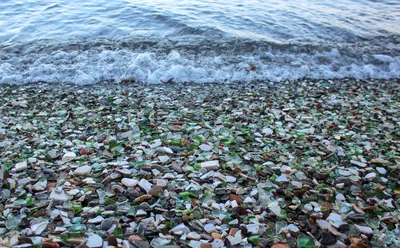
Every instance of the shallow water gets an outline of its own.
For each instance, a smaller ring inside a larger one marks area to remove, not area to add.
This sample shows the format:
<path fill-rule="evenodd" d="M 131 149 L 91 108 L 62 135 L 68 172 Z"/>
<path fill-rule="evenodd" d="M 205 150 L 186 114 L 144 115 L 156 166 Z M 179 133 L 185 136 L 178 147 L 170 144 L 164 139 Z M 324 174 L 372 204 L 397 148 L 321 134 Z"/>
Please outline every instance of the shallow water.
<path fill-rule="evenodd" d="M 315 1 L 311 0 L 238 1 L 136 1 L 118 0 L 114 1 L 94 0 L 86 1 L 74 0 L 66 1 L 52 0 L 46 1 L 32 0 L 18 1 L 2 0 L 0 4 L 0 82 L 11 83 L 20 83 L 40 81 L 87 84 L 105 80 L 118 80 L 134 77 L 139 81 L 157 83 L 168 81 L 221 82 L 264 80 L 278 81 L 287 79 L 314 78 L 400 78 L 400 2 L 390 0 L 382 1 L 360 0 Z"/>

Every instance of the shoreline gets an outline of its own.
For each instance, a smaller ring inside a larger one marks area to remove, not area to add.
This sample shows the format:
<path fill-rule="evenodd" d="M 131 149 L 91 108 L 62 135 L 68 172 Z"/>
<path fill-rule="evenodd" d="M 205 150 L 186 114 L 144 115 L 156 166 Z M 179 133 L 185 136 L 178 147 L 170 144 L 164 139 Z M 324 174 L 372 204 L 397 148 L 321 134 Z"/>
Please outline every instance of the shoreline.
<path fill-rule="evenodd" d="M 400 78 L 370 78 L 366 79 L 348 78 L 329 78 L 323 79 L 305 78 L 293 80 L 286 79 L 279 81 L 257 80 L 252 80 L 248 82 L 235 81 L 222 83 L 223 82 L 213 83 L 211 82 L 207 83 L 185 82 L 176 82 L 172 80 L 167 82 L 153 83 L 135 81 L 137 80 L 134 78 L 127 78 L 120 81 L 108 80 L 101 81 L 91 84 L 78 84 L 71 82 L 67 83 L 51 82 L 42 81 L 25 83 L 20 84 L 0 82 L 1 87 L 33 87 L 61 87 L 70 86 L 86 88 L 89 87 L 116 86 L 139 86 L 154 87 L 162 85 L 167 86 L 181 86 L 216 85 L 220 86 L 239 85 L 273 85 L 277 86 L 299 84 L 312 85 L 316 83 L 334 87 L 338 84 L 359 84 L 376 85 L 395 84 L 400 82 Z"/>
<path fill-rule="evenodd" d="M 124 247 L 160 247 L 165 244 L 171 247 L 217 247 L 241 245 L 264 247 L 311 247 L 315 245 L 337 248 L 352 244 L 358 247 L 395 247 L 400 244 L 399 234 L 400 184 L 400 79 L 380 80 L 364 80 L 344 79 L 306 80 L 291 82 L 272 83 L 192 84 L 178 83 L 164 84 L 108 83 L 91 85 L 51 84 L 0 85 L 0 164 L 2 168 L 0 175 L 2 213 L 0 217 L 0 245 L 17 247 L 28 240 L 60 247 L 77 246 L 87 242 L 107 241 L 109 245 Z"/>

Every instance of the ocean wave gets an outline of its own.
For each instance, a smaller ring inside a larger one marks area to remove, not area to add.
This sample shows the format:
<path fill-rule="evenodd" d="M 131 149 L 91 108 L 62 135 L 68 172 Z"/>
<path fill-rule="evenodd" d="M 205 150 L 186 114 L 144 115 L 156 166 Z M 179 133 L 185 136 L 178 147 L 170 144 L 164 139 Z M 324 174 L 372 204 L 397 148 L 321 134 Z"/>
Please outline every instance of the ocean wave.
<path fill-rule="evenodd" d="M 14 44 L 0 48 L 0 83 L 19 84 L 39 81 L 61 83 L 91 84 L 102 81 L 120 81 L 135 78 L 137 82 L 155 83 L 172 82 L 219 83 L 259 81 L 264 80 L 273 81 L 292 80 L 304 78 L 343 78 L 348 77 L 361 79 L 372 78 L 400 78 L 400 50 L 394 46 L 390 49 L 392 43 L 397 41 L 398 37 L 390 37 L 385 40 L 387 47 L 383 50 L 378 41 L 365 44 L 338 45 L 316 44 L 281 44 L 250 40 L 228 40 L 193 42 L 158 40 L 123 40 L 117 41 L 101 40 L 57 42 L 44 40 L 28 43 Z"/>

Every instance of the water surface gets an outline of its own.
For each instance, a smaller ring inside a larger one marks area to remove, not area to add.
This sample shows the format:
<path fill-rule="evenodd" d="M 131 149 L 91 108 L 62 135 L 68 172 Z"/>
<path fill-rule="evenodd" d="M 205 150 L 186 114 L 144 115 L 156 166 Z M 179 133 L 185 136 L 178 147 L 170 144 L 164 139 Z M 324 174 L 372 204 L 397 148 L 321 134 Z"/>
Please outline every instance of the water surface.
<path fill-rule="evenodd" d="M 80 84 L 94 83 L 104 80 L 118 80 L 134 77 L 139 81 L 157 83 L 168 81 L 219 82 L 298 79 L 306 77 L 311 78 L 400 78 L 400 2 L 389 0 L 376 1 L 366 0 L 319 0 L 227 1 L 176 1 L 90 0 L 86 1 L 74 0 L 65 1 L 53 0 L 42 1 L 36 0 L 13 1 L 3 0 L 0 4 L 0 82 L 11 83 L 21 83 L 41 81 L 56 82 L 72 82 Z"/>

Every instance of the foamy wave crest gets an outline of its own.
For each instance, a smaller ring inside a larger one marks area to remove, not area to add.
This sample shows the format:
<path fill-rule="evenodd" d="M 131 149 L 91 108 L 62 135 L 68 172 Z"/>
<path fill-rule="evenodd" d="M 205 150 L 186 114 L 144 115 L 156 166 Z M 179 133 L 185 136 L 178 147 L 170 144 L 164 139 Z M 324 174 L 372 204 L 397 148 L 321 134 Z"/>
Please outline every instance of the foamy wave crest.
<path fill-rule="evenodd" d="M 273 81 L 290 80 L 305 78 L 343 78 L 348 77 L 361 79 L 374 78 L 400 78 L 400 57 L 397 53 L 393 54 L 383 54 L 372 51 L 367 53 L 360 54 L 356 51 L 348 52 L 352 49 L 281 46 L 257 46 L 253 44 L 251 49 L 238 48 L 233 45 L 228 46 L 223 49 L 207 46 L 192 47 L 183 49 L 177 45 L 167 49 L 163 47 L 153 47 L 146 49 L 133 49 L 129 47 L 108 48 L 92 44 L 83 48 L 73 49 L 71 44 L 67 47 L 48 47 L 35 44 L 33 48 L 25 47 L 22 53 L 15 52 L 18 48 L 0 50 L 0 83 L 17 84 L 41 81 L 59 83 L 91 84 L 102 81 L 117 81 L 135 78 L 137 82 L 155 83 L 172 82 L 221 83 L 241 81 L 245 82 L 263 80 Z"/>

